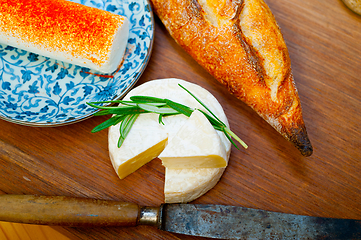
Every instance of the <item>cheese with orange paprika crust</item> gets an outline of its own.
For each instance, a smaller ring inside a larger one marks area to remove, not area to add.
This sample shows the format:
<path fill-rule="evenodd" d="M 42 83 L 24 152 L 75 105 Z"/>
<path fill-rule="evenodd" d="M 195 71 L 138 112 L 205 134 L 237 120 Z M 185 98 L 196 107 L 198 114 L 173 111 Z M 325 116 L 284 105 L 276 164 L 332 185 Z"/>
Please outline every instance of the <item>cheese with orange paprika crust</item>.
<path fill-rule="evenodd" d="M 115 71 L 121 63 L 124 56 L 129 34 L 129 23 L 127 17 L 114 14 L 107 11 L 64 0 L 46 0 L 38 1 L 16 0 L 2 0 L 0 6 L 0 43 L 6 44 L 21 49 L 38 54 L 42 56 L 95 70 L 104 73 L 111 73 Z"/>

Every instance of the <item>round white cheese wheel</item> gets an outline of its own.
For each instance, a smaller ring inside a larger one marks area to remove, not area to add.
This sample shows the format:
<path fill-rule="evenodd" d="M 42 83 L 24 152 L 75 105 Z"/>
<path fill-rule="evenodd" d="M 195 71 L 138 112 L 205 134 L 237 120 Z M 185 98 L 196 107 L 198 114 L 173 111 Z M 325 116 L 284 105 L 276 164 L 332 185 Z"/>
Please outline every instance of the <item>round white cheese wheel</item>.
<path fill-rule="evenodd" d="M 146 116 L 151 114 L 141 114 L 136 121 L 124 142 L 121 148 L 116 147 L 119 136 L 119 125 L 113 126 L 109 128 L 109 153 L 113 166 L 117 173 L 121 178 L 125 176 L 140 167 L 138 163 L 144 164 L 159 155 L 162 150 L 160 147 L 164 141 L 166 132 L 168 139 L 168 143 L 183 125 L 187 121 L 188 117 L 181 115 L 170 116 L 163 118 L 164 125 L 154 122 L 157 117 L 151 116 Z M 198 98 L 222 121 L 229 127 L 229 123 L 221 105 L 211 93 L 198 85 L 179 79 L 172 78 L 168 79 L 153 80 L 145 83 L 131 90 L 124 98 L 124 100 L 129 100 L 131 96 L 139 95 L 166 98 L 193 108 L 201 109 L 207 111 L 193 97 L 178 85 L 179 83 L 186 88 Z M 215 186 L 224 172 L 225 168 L 203 168 L 185 169 L 165 168 L 165 183 L 164 188 L 165 202 L 170 203 L 189 202 L 199 197 Z M 227 155 L 227 162 L 229 158 L 231 149 L 231 143 L 222 132 L 217 131 Z M 135 144 L 142 145 L 141 150 L 133 148 Z M 141 132 L 148 132 L 152 135 L 144 136 Z M 147 155 L 147 159 L 143 158 Z"/>

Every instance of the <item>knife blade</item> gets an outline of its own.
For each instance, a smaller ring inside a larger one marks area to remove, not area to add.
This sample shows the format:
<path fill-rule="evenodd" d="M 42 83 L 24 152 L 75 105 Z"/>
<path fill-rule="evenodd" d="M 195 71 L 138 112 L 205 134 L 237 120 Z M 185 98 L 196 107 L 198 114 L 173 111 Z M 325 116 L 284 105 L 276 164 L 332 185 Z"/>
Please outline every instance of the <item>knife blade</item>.
<path fill-rule="evenodd" d="M 133 227 L 140 225 L 151 225 L 168 232 L 213 238 L 228 239 L 361 239 L 361 220 L 328 218 L 306 216 L 274 212 L 235 206 L 190 204 L 163 204 L 158 207 L 143 207 L 133 203 L 104 200 L 58 196 L 10 195 L 0 195 L 0 221 L 5 221 L 23 223 L 65 226 L 100 227 L 110 226 Z"/>

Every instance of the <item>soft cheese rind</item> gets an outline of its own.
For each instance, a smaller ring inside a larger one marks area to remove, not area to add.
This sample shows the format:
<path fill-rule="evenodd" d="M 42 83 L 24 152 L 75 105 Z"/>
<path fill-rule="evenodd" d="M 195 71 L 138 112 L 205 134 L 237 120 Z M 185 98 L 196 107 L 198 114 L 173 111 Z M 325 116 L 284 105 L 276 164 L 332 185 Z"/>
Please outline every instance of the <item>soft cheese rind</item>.
<path fill-rule="evenodd" d="M 90 7 L 64 0 L 48 0 L 36 1 L 14 0 L 3 0 L 0 5 L 0 43 L 6 44 L 57 60 L 88 68 L 105 73 L 110 73 L 115 71 L 120 65 L 124 55 L 129 34 L 129 23 L 126 17 L 110 13 L 110 12 Z"/>

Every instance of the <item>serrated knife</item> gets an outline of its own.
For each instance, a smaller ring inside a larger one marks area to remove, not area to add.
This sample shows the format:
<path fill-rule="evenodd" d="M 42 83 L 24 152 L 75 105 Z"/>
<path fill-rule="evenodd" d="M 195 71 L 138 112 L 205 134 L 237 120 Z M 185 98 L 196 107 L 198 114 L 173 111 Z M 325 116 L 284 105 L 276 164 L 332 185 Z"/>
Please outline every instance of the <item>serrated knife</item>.
<path fill-rule="evenodd" d="M 140 225 L 152 225 L 162 230 L 180 234 L 225 239 L 361 239 L 361 220 L 327 218 L 295 215 L 234 206 L 189 204 L 164 204 L 159 207 L 142 207 L 132 203 L 84 198 L 78 198 L 58 196 L 10 195 L 0 195 L 0 221 L 5 221 L 32 224 L 57 225 L 62 226 L 102 227 L 113 226 L 128 227 Z"/>

